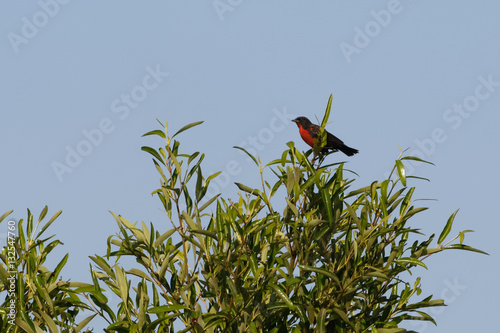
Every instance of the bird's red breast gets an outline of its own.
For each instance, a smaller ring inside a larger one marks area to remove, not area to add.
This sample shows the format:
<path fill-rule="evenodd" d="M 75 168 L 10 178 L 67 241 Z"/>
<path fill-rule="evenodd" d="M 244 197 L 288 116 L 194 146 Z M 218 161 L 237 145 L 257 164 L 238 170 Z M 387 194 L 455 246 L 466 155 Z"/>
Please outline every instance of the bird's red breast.
<path fill-rule="evenodd" d="M 299 132 L 302 138 L 309 146 L 313 147 L 315 139 L 314 138 L 311 134 L 309 130 L 303 127 L 302 126 L 301 124 L 297 123 L 297 124 L 299 128 Z"/>

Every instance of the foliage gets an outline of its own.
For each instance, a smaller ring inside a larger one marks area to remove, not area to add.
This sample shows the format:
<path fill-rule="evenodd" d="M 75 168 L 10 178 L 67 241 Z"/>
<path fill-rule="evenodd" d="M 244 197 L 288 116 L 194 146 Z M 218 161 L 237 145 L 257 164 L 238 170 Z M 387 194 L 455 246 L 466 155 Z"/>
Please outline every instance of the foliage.
<path fill-rule="evenodd" d="M 430 247 L 435 235 L 410 243 L 411 235 L 422 236 L 418 230 L 408 225 L 409 218 L 427 208 L 414 206 L 413 187 L 408 188 L 403 162 L 419 158 L 399 156 L 390 178 L 356 190 L 349 190 L 352 181 L 344 178 L 344 163 L 315 167 L 308 159 L 311 152 L 303 153 L 297 150 L 291 141 L 281 158 L 263 166 L 259 159 L 247 153 L 255 163 L 261 176 L 260 189 L 236 183 L 242 194 L 235 201 L 215 197 L 205 198 L 210 181 L 218 174 L 203 177 L 201 166 L 204 155 L 197 152 L 190 154 L 180 153 L 180 143 L 169 136 L 166 126 L 163 130 L 156 130 L 145 134 L 161 136 L 166 145 L 158 149 L 147 147 L 141 148 L 153 156 L 153 162 L 161 177 L 161 187 L 153 192 L 159 198 L 172 225 L 171 229 L 160 232 L 151 225 L 136 226 L 120 216 L 114 216 L 121 232 L 110 239 L 107 257 L 118 260 L 123 256 L 132 256 L 139 264 L 139 268 L 122 269 L 118 265 L 112 266 L 100 257 L 92 257 L 99 270 L 93 273 L 96 278 L 119 296 L 122 300 L 116 316 L 119 320 L 108 327 L 108 331 L 174 332 L 179 326 L 174 326 L 175 321 L 182 323 L 183 331 L 202 332 L 404 332 L 397 325 L 404 320 L 434 320 L 422 309 L 443 305 L 443 301 L 430 296 L 413 301 L 421 293 L 419 277 L 413 284 L 400 280 L 401 273 L 414 271 L 415 266 L 425 267 L 422 258 L 447 249 L 458 248 L 481 252 L 461 243 L 442 245 L 453 223 L 454 213 L 446 225 L 436 247 Z M 264 179 L 264 171 L 268 167 L 277 176 L 273 184 Z M 133 275 L 140 278 L 132 293 L 130 288 Z M 277 212 L 273 207 L 282 205 L 284 212 Z M 198 124 L 187 125 L 180 132 Z"/>
<path fill-rule="evenodd" d="M 0 331 L 6 332 L 80 332 L 97 314 L 92 314 L 78 323 L 75 318 L 84 309 L 90 309 L 89 305 L 82 302 L 75 289 L 87 284 L 62 280 L 60 273 L 69 258 L 67 253 L 52 271 L 43 265 L 48 256 L 57 245 L 62 244 L 59 240 L 52 240 L 54 235 L 44 238 L 44 234 L 47 229 L 62 212 L 58 211 L 40 230 L 38 228 L 46 216 L 49 208 L 45 207 L 42 211 L 35 225 L 32 213 L 28 209 L 26 223 L 21 219 L 17 223 L 13 220 L 8 220 L 6 227 L 6 244 L 0 256 L 2 263 L 0 267 L 0 293 L 6 292 L 5 298 L 0 307 Z M 13 211 L 9 211 L 0 217 L 0 223 L 6 219 Z"/>
<path fill-rule="evenodd" d="M 160 177 L 160 187 L 153 192 L 160 200 L 171 226 L 149 223 L 133 224 L 120 215 L 113 214 L 119 233 L 108 238 L 107 254 L 91 256 L 91 284 L 57 280 L 67 258 L 67 254 L 53 272 L 42 266 L 46 257 L 59 242 L 38 238 L 60 213 L 58 212 L 34 238 L 33 217 L 29 211 L 25 231 L 22 219 L 18 224 L 19 234 L 15 241 L 18 282 L 16 286 L 17 307 L 16 328 L 8 325 L 8 296 L 2 305 L 2 332 L 9 327 L 15 331 L 68 331 L 70 327 L 80 330 L 97 314 L 108 322 L 107 332 L 370 332 L 389 333 L 406 332 L 398 325 L 405 320 L 435 321 L 423 310 L 430 307 L 444 305 L 442 300 L 421 296 L 420 277 L 411 282 L 402 279 L 403 273 L 416 271 L 417 265 L 426 268 L 423 259 L 450 248 L 482 252 L 463 244 L 465 231 L 446 243 L 456 212 L 452 214 L 433 246 L 434 235 L 427 237 L 409 223 L 409 219 L 428 208 L 415 206 L 414 188 L 407 185 L 413 178 L 405 174 L 404 163 L 409 160 L 425 162 L 415 157 L 400 155 L 388 179 L 354 190 L 350 189 L 354 180 L 346 178 L 344 164 L 314 165 L 309 160 L 312 150 L 302 153 L 290 142 L 280 158 L 265 165 L 240 147 L 254 161 L 262 179 L 258 188 L 236 183 L 241 192 L 235 200 L 206 196 L 209 184 L 219 173 L 204 177 L 201 166 L 205 155 L 198 152 L 187 154 L 180 151 L 180 143 L 173 137 L 201 123 L 197 122 L 184 127 L 172 136 L 168 136 L 167 127 L 146 133 L 162 138 L 165 144 L 160 148 L 142 147 L 152 158 Z M 0 293 L 8 290 L 7 250 L 5 246 L 2 257 Z M 120 298 L 119 304 L 112 309 L 103 291 L 109 290 Z M 83 308 L 95 312 L 77 325 L 75 317 Z M 121 263 L 121 257 L 132 257 L 137 264 L 125 268 Z M 265 169 L 275 174 L 274 182 L 264 178 Z M 38 221 L 44 220 L 45 208 Z"/>

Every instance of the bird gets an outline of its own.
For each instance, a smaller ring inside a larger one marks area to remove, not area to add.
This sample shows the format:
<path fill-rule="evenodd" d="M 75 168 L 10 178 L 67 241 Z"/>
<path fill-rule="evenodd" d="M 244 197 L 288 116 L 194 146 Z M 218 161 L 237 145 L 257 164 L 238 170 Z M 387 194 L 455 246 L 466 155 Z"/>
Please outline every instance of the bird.
<path fill-rule="evenodd" d="M 320 126 L 311 123 L 309 119 L 303 116 L 301 116 L 291 121 L 296 123 L 299 129 L 299 133 L 302 138 L 309 146 L 313 147 L 318 136 L 320 131 Z M 332 134 L 326 131 L 327 136 L 327 140 L 326 144 L 322 149 L 320 153 L 323 154 L 330 152 L 335 152 L 339 150 L 348 156 L 352 156 L 360 151 L 359 150 L 346 146 L 344 142 Z"/>

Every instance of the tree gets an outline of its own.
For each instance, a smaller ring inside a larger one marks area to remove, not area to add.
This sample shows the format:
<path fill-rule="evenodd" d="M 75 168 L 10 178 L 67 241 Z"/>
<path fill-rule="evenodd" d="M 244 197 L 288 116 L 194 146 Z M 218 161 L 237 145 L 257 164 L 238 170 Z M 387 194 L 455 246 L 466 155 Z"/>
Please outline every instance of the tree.
<path fill-rule="evenodd" d="M 389 333 L 406 332 L 398 325 L 405 320 L 421 320 L 435 322 L 424 310 L 429 307 L 444 305 L 442 300 L 421 296 L 420 279 L 405 281 L 401 274 L 414 271 L 425 266 L 424 258 L 452 248 L 485 253 L 463 244 L 466 229 L 446 243 L 456 212 L 450 216 L 434 245 L 434 235 L 427 237 L 411 224 L 409 219 L 428 208 L 415 206 L 413 195 L 415 188 L 407 185 L 417 177 L 406 176 L 404 163 L 409 160 L 427 163 L 416 157 L 399 155 L 389 178 L 358 189 L 351 189 L 353 180 L 347 178 L 344 163 L 313 165 L 309 160 L 313 150 L 303 153 L 290 142 L 281 157 L 265 165 L 241 148 L 254 162 L 261 178 L 258 188 L 236 183 L 241 192 L 234 200 L 206 196 L 210 183 L 219 173 L 203 176 L 202 169 L 203 154 L 181 152 L 177 135 L 202 123 L 197 121 L 184 127 L 170 137 L 166 125 L 145 134 L 160 137 L 165 142 L 162 148 L 143 147 L 153 158 L 153 163 L 160 177 L 160 187 L 152 193 L 159 198 L 171 225 L 133 224 L 120 215 L 113 214 L 119 233 L 109 237 L 107 254 L 91 256 L 91 284 L 70 285 L 63 291 L 73 295 L 73 309 L 89 309 L 109 322 L 106 332 L 369 332 Z M 112 309 L 103 293 L 106 288 L 119 297 L 120 301 L 116 309 Z M 121 266 L 121 257 L 135 258 L 136 265 Z M 264 177 L 264 169 L 270 169 L 275 177 L 273 181 Z M 27 312 L 25 316 L 41 321 L 35 312 Z M 324 129 L 330 108 L 329 104 L 322 123 Z M 6 290 L 7 285 L 3 277 L 0 292 Z M 87 303 L 81 304 L 75 297 L 87 298 Z"/>

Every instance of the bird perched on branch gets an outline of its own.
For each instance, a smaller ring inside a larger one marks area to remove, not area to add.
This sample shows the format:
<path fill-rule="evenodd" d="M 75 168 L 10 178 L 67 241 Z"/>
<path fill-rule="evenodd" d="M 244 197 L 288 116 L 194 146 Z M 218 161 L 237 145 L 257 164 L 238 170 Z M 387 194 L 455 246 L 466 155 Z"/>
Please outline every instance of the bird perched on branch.
<path fill-rule="evenodd" d="M 320 126 L 311 123 L 308 118 L 301 116 L 291 121 L 296 123 L 299 129 L 299 132 L 302 138 L 309 146 L 313 147 L 317 140 L 319 136 L 320 130 Z M 358 150 L 347 146 L 342 141 L 332 134 L 325 130 L 327 136 L 325 145 L 322 149 L 320 153 L 323 154 L 330 152 L 334 152 L 339 150 L 348 156 L 351 156 L 359 152 Z"/>

